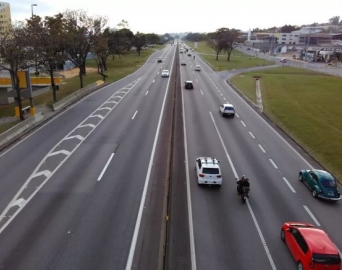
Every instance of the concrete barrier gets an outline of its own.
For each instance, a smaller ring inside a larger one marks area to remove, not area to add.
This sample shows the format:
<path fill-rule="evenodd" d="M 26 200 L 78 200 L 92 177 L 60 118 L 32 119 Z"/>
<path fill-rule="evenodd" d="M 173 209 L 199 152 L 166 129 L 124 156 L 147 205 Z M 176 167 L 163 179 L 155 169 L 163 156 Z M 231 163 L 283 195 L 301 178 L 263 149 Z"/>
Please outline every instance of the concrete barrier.
<path fill-rule="evenodd" d="M 40 121 L 44 119 L 44 117 L 42 113 L 38 113 L 34 116 L 30 117 L 27 119 L 21 122 L 15 126 L 8 130 L 3 133 L 0 134 L 0 149 L 14 140 L 18 138 L 17 137 L 25 132 L 30 130 L 36 126 Z"/>
<path fill-rule="evenodd" d="M 54 111 L 57 111 L 69 105 L 74 102 L 74 101 L 87 94 L 98 87 L 98 86 L 103 84 L 105 82 L 101 80 L 100 80 L 87 86 L 78 90 L 70 95 L 57 102 L 52 105 Z"/>

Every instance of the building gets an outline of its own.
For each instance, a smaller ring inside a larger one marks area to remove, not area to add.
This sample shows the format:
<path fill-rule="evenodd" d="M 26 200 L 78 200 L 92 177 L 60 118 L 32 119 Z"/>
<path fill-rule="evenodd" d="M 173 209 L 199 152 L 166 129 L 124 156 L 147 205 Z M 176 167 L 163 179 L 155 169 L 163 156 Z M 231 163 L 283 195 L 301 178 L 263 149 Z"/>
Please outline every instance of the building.
<path fill-rule="evenodd" d="M 4 36 L 6 32 L 10 29 L 11 25 L 11 19 L 10 4 L 5 2 L 0 2 L 0 38 Z"/>
<path fill-rule="evenodd" d="M 279 36 L 278 43 L 281 44 L 285 44 L 289 45 L 294 44 L 298 44 L 299 42 L 299 33 L 295 33 L 291 32 L 293 33 L 280 33 Z"/>

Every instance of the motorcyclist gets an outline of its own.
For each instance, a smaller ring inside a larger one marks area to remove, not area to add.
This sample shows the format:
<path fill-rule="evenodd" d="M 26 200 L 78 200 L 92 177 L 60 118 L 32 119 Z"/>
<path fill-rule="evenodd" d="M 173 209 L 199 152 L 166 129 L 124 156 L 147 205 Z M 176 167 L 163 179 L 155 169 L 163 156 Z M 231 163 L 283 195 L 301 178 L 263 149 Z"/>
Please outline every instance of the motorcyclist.
<path fill-rule="evenodd" d="M 250 188 L 250 186 L 249 179 L 244 175 L 240 178 L 242 179 L 237 180 L 237 191 L 238 195 L 240 195 L 242 191 L 243 186 L 244 187 L 246 187 Z"/>

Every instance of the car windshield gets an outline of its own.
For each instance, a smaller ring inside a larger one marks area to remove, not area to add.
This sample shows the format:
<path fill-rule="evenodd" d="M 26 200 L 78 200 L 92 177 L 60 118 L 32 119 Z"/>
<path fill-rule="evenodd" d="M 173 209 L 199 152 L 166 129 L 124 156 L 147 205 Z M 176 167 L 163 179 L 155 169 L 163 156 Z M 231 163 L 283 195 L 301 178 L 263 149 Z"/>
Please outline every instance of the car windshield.
<path fill-rule="evenodd" d="M 203 168 L 203 171 L 201 171 L 205 174 L 219 174 L 219 169 L 217 168 Z"/>
<path fill-rule="evenodd" d="M 336 187 L 336 183 L 335 181 L 331 179 L 323 178 L 321 181 L 322 185 L 325 187 Z"/>
<path fill-rule="evenodd" d="M 312 261 L 315 263 L 322 264 L 332 265 L 339 264 L 341 260 L 339 256 L 340 255 L 336 255 L 320 254 L 314 253 L 312 257 Z"/>

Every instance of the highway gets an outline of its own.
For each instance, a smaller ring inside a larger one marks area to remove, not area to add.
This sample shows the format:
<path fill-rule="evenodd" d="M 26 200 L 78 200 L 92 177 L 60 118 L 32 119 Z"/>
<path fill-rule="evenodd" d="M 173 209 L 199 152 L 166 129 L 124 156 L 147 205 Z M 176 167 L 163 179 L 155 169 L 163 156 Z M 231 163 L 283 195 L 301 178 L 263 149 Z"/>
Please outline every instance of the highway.
<path fill-rule="evenodd" d="M 286 246 L 280 239 L 280 228 L 283 223 L 289 221 L 309 222 L 324 229 L 339 249 L 342 250 L 342 203 L 329 203 L 313 198 L 310 191 L 298 179 L 299 170 L 318 166 L 298 147 L 227 85 L 222 75 L 215 72 L 196 54 L 196 59 L 180 53 L 174 44 L 155 52 L 138 71 L 87 96 L 58 115 L 10 148 L 0 154 L 0 269 L 154 269 L 207 270 L 246 269 L 267 270 L 296 269 L 296 264 Z M 220 188 L 198 186 L 195 171 L 195 159 L 200 156 L 210 156 L 220 159 L 223 183 Z M 250 178 L 251 194 L 245 205 L 237 195 L 235 179 L 243 174 Z M 218 106 L 227 102 L 233 103 L 237 114 L 234 118 L 221 117 Z M 184 80 L 193 80 L 194 90 L 184 90 Z M 170 78 L 161 78 L 163 68 L 171 71 Z M 195 64 L 201 64 L 202 71 L 194 71 Z M 180 60 L 186 60 L 187 66 L 179 66 Z M 157 63 L 158 56 L 163 58 L 163 63 Z"/>
<path fill-rule="evenodd" d="M 162 68 L 172 70 L 176 45 L 154 53 L 144 66 L 135 73 L 100 90 L 86 97 L 18 143 L 0 156 L 0 168 L 1 174 L 0 193 L 0 264 L 2 269 L 123 269 L 138 265 L 145 269 L 156 269 L 162 262 L 163 243 L 164 239 L 163 230 L 165 215 L 165 204 L 170 134 L 171 92 L 169 85 L 170 79 L 160 77 Z M 163 57 L 163 63 L 156 63 L 159 56 Z"/>
<path fill-rule="evenodd" d="M 319 167 L 283 134 L 269 123 L 226 84 L 224 80 L 217 73 L 212 71 L 198 56 L 195 60 L 181 53 L 180 58 L 187 59 L 187 65 L 181 68 L 181 81 L 190 80 L 194 81 L 194 90 L 182 90 L 184 113 L 184 127 L 187 162 L 188 181 L 191 195 L 191 210 L 190 240 L 193 233 L 192 269 L 296 269 L 296 264 L 287 248 L 280 239 L 280 228 L 283 223 L 289 221 L 299 221 L 308 222 L 325 229 L 340 250 L 342 246 L 342 233 L 339 227 L 342 220 L 342 206 L 338 203 L 329 203 L 312 198 L 310 191 L 297 179 L 299 170 L 305 168 Z M 195 159 L 200 156 L 209 156 L 218 158 L 221 164 L 223 183 L 222 188 L 200 187 L 196 183 Z M 248 175 L 251 183 L 251 193 L 247 205 L 243 205 L 236 193 L 235 178 L 243 174 Z M 218 106 L 226 102 L 233 103 L 238 115 L 233 119 L 221 117 Z M 202 72 L 194 71 L 194 64 L 201 64 Z"/>

